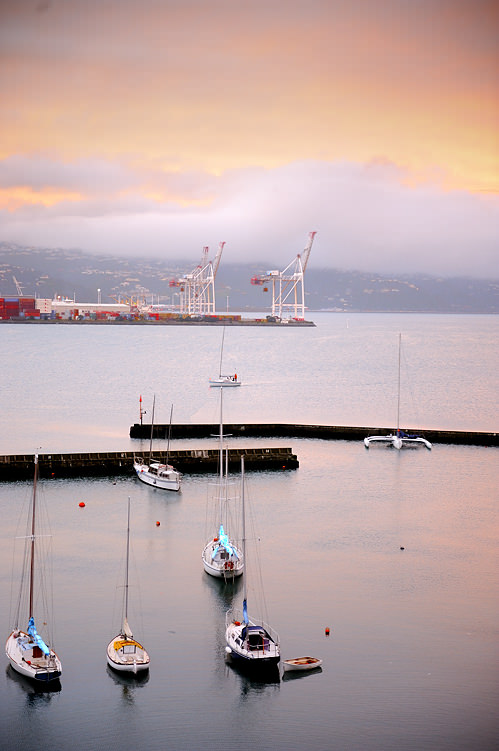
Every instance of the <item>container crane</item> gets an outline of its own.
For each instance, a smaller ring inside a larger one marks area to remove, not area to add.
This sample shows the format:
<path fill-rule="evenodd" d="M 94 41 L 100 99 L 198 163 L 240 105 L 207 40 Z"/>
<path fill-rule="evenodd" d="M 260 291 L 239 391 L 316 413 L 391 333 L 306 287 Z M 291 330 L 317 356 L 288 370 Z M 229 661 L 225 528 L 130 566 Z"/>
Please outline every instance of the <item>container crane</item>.
<path fill-rule="evenodd" d="M 189 315 L 207 315 L 215 313 L 215 280 L 225 242 L 220 242 L 214 261 L 208 260 L 209 249 L 206 245 L 203 249 L 201 261 L 193 271 L 177 279 L 172 279 L 169 283 L 169 287 L 180 287 L 180 312 Z"/>
<path fill-rule="evenodd" d="M 282 319 L 284 313 L 288 312 L 295 320 L 304 320 L 305 313 L 304 276 L 316 231 L 311 231 L 308 236 L 308 242 L 302 254 L 298 254 L 296 258 L 283 271 L 271 270 L 262 275 L 252 276 L 251 283 L 255 285 L 272 284 L 272 315 Z"/>
<path fill-rule="evenodd" d="M 16 287 L 17 293 L 19 297 L 22 297 L 23 295 L 23 287 L 20 283 L 16 278 L 14 275 L 12 278 Z"/>

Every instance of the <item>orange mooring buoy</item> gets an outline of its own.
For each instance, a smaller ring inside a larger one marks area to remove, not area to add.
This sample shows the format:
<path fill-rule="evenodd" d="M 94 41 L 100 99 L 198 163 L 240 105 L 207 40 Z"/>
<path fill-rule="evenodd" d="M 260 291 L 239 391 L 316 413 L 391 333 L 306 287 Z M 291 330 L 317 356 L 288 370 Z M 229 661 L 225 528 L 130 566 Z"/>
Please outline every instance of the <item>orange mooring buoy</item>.
<path fill-rule="evenodd" d="M 325 629 L 325 635 L 328 636 L 330 635 L 330 629 L 331 628 L 327 627 Z"/>
<path fill-rule="evenodd" d="M 79 507 L 83 507 L 81 508 L 85 507 L 85 503 L 83 501 L 79 503 Z"/>
<path fill-rule="evenodd" d="M 156 526 L 160 526 L 160 521 L 156 521 Z"/>

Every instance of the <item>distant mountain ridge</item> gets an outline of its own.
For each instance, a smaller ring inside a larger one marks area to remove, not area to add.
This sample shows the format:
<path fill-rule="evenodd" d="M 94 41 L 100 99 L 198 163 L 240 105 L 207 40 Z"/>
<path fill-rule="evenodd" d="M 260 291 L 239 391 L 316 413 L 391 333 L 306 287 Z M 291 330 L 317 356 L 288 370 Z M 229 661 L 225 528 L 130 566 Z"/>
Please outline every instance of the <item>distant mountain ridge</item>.
<path fill-rule="evenodd" d="M 0 297 L 15 296 L 21 288 L 24 295 L 51 298 L 56 294 L 76 297 L 81 302 L 113 301 L 117 298 L 143 296 L 149 301 L 178 304 L 178 289 L 169 287 L 169 281 L 193 270 L 196 262 L 166 260 L 151 258 L 144 259 L 92 254 L 85 251 L 21 246 L 0 241 Z M 307 309 L 311 311 L 327 310 L 361 312 L 499 313 L 499 279 L 482 280 L 460 277 L 441 277 L 419 274 L 389 275 L 372 272 L 349 271 L 325 268 L 315 269 L 311 260 L 305 275 L 305 292 Z M 271 311 L 271 288 L 251 285 L 251 277 L 267 270 L 265 264 L 227 264 L 222 260 L 216 278 L 216 311 Z"/>

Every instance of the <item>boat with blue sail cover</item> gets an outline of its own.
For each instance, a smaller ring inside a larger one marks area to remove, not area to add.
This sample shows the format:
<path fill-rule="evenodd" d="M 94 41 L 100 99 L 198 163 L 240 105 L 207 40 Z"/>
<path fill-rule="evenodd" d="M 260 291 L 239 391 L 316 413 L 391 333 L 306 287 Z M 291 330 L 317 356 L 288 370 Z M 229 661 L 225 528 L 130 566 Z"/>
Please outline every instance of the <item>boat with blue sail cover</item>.
<path fill-rule="evenodd" d="M 243 669 L 254 670 L 261 673 L 277 669 L 280 659 L 280 647 L 278 634 L 267 624 L 261 619 L 249 616 L 247 602 L 247 580 L 248 572 L 246 571 L 243 583 L 244 585 L 242 610 L 230 609 L 226 614 L 225 650 L 228 659 Z M 241 456 L 241 492 L 243 516 L 243 553 L 245 554 L 246 537 L 245 528 L 244 485 L 244 456 Z"/>
<path fill-rule="evenodd" d="M 38 469 L 38 455 L 34 456 L 34 480 L 31 500 L 30 527 L 25 538 L 26 543 L 25 547 L 24 568 L 21 587 L 15 619 L 15 627 L 7 639 L 5 650 L 10 664 L 15 671 L 39 684 L 53 684 L 59 681 L 62 673 L 62 665 L 58 656 L 37 631 L 34 615 L 36 596 L 46 590 L 41 580 L 41 571 L 37 579 L 37 558 L 35 548 L 37 541 L 37 491 Z M 28 624 L 26 630 L 22 630 L 19 626 L 23 584 L 26 580 L 28 584 Z"/>

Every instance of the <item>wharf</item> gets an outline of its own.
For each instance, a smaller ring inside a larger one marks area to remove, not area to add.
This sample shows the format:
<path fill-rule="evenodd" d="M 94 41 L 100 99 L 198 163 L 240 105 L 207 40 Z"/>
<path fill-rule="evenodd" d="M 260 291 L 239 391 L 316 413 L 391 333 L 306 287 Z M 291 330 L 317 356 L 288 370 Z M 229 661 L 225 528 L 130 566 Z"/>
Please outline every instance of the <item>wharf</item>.
<path fill-rule="evenodd" d="M 282 438 L 299 438 L 333 440 L 362 440 L 369 435 L 384 435 L 393 432 L 393 428 L 310 425 L 284 424 L 254 424 L 246 423 L 237 425 L 224 424 L 224 432 L 235 437 Z M 411 428 L 402 428 L 408 432 L 421 434 L 432 443 L 485 446 L 496 448 L 499 444 L 498 433 L 492 432 L 453 431 L 439 430 L 419 430 Z M 197 438 L 206 438 L 218 434 L 220 425 L 208 424 L 180 424 L 171 426 L 171 435 L 174 439 Z M 134 424 L 130 429 L 130 438 L 150 439 L 151 434 L 151 424 Z M 168 438 L 169 424 L 155 424 L 153 430 L 153 438 Z"/>
<path fill-rule="evenodd" d="M 109 476 L 135 476 L 133 465 L 134 458 L 148 458 L 148 452 L 123 452 L 39 454 L 39 478 L 50 479 Z M 228 463 L 230 471 L 238 472 L 240 468 L 240 457 L 244 454 L 246 470 L 285 470 L 296 469 L 299 465 L 296 455 L 288 448 L 232 448 L 228 449 Z M 195 449 L 185 450 L 169 451 L 168 460 L 178 471 L 187 474 L 215 473 L 218 469 L 219 449 Z M 34 455 L 0 455 L 0 481 L 32 480 L 33 475 Z M 166 452 L 153 451 L 154 460 L 166 463 Z"/>
<path fill-rule="evenodd" d="M 205 318 L 198 320 L 192 318 L 179 316 L 179 317 L 160 319 L 134 318 L 86 319 L 82 320 L 63 318 L 54 319 L 26 318 L 20 318 L 0 319 L 0 324 L 6 324 L 13 323 L 18 324 L 41 325 L 84 326 L 96 325 L 101 326 L 107 325 L 116 326 L 125 325 L 148 326 L 169 326 L 173 325 L 194 326 L 255 326 L 267 328 L 272 327 L 290 328 L 303 327 L 317 327 L 313 321 L 298 319 L 281 319 L 275 318 L 271 321 L 267 318 L 242 318 L 238 320 L 218 318 Z"/>

